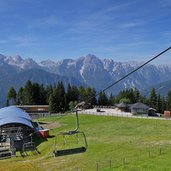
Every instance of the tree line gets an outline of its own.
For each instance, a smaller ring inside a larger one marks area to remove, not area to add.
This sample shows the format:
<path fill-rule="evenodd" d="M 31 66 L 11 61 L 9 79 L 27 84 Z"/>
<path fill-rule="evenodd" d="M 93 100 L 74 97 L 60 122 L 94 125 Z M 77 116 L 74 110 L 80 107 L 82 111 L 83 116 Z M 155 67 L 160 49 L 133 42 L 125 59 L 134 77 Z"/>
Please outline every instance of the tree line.
<path fill-rule="evenodd" d="M 20 87 L 17 92 L 13 86 L 9 90 L 7 94 L 7 106 L 16 104 L 17 105 L 49 105 L 50 112 L 64 112 L 70 109 L 73 109 L 75 105 L 79 102 L 84 101 L 88 101 L 92 105 L 101 105 L 105 106 L 105 105 L 109 106 L 113 105 L 117 103 L 122 103 L 132 104 L 137 102 L 141 102 L 148 105 L 153 108 L 155 108 L 158 112 L 163 113 L 164 110 L 171 110 L 171 91 L 169 91 L 167 97 L 161 97 L 159 93 L 158 95 L 153 87 L 149 95 L 150 96 L 144 96 L 140 94 L 139 90 L 135 89 L 127 89 L 119 92 L 115 97 L 112 93 L 108 95 L 104 92 L 102 90 L 96 98 L 96 90 L 91 87 L 82 87 L 84 86 L 77 87 L 69 83 L 65 89 L 63 82 L 58 82 L 57 84 L 44 86 L 43 84 L 35 83 L 32 83 L 29 79 L 24 86 Z"/>

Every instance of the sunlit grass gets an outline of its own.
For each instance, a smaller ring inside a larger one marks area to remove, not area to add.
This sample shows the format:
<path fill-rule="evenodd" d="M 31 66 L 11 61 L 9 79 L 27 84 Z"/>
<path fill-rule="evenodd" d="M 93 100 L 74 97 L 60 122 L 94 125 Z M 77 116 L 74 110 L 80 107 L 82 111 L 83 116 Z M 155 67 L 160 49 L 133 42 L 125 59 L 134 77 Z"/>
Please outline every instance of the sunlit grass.
<path fill-rule="evenodd" d="M 171 121 L 167 120 L 156 120 L 140 119 L 126 118 L 107 116 L 101 116 L 85 115 L 79 114 L 80 124 L 80 130 L 85 132 L 88 143 L 88 150 L 84 153 L 59 157 L 53 157 L 52 152 L 54 148 L 55 135 L 61 131 L 67 131 L 75 128 L 75 118 L 73 114 L 62 118 L 56 117 L 41 118 L 37 121 L 59 123 L 60 127 L 51 129 L 50 132 L 51 137 L 42 143 L 37 148 L 42 153 L 35 156 L 30 152 L 28 157 L 22 158 L 18 153 L 16 158 L 9 159 L 0 161 L 0 170 L 15 170 L 13 171 L 24 170 L 36 171 L 43 170 L 76 170 L 78 169 L 86 171 L 97 170 L 97 166 L 101 170 L 141 170 L 145 171 L 158 170 L 167 170 L 171 167 L 170 158 L 171 153 L 170 149 L 171 137 Z M 81 146 L 85 144 L 82 137 L 80 138 L 79 144 L 77 144 L 75 138 L 67 139 L 69 145 L 66 147 L 71 147 L 76 144 Z M 65 147 L 62 136 L 57 138 L 58 148 L 62 148 Z"/>

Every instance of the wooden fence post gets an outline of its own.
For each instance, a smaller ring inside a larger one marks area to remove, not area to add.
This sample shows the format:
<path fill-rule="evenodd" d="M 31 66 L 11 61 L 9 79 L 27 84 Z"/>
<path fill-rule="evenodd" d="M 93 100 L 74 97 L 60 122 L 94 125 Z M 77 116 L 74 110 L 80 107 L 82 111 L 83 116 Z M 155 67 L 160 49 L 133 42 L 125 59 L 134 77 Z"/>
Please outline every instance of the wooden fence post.
<path fill-rule="evenodd" d="M 112 166 L 112 162 L 113 161 L 109 160 L 109 167 L 111 171 Z"/>
<path fill-rule="evenodd" d="M 149 157 L 151 157 L 151 154 L 149 149 Z"/>
<path fill-rule="evenodd" d="M 126 166 L 126 158 L 124 156 L 123 161 L 124 169 Z"/>
<path fill-rule="evenodd" d="M 99 164 L 100 163 L 96 162 L 96 171 L 99 171 Z"/>
<path fill-rule="evenodd" d="M 160 145 L 160 156 L 162 153 L 162 149 Z"/>

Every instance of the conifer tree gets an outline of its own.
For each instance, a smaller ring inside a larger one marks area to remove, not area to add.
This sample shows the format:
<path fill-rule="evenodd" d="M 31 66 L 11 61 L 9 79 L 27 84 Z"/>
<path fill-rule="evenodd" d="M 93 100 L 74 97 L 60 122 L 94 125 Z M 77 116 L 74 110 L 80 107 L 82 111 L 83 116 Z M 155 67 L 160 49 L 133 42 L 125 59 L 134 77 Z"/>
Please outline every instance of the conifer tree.
<path fill-rule="evenodd" d="M 94 89 L 90 87 L 89 86 L 86 90 L 85 99 L 85 101 L 89 101 L 87 102 L 93 104 L 91 105 L 96 105 L 97 101 L 96 103 L 96 93 L 95 89 Z"/>
<path fill-rule="evenodd" d="M 80 86 L 79 89 L 79 101 L 86 101 L 86 91 L 84 87 L 82 86 Z"/>
<path fill-rule="evenodd" d="M 163 98 L 162 96 L 161 101 L 162 106 L 161 109 L 162 114 L 167 108 L 167 103 L 164 97 Z"/>
<path fill-rule="evenodd" d="M 106 92 L 100 92 L 98 100 L 98 104 L 101 105 L 108 105 L 108 99 L 105 93 Z"/>
<path fill-rule="evenodd" d="M 54 86 L 53 93 L 50 95 L 49 100 L 49 109 L 50 113 L 58 113 L 60 111 L 59 106 L 59 100 L 57 94 L 57 90 Z"/>
<path fill-rule="evenodd" d="M 139 90 L 135 88 L 133 92 L 134 99 L 134 103 L 139 102 L 141 100 L 141 96 Z"/>
<path fill-rule="evenodd" d="M 47 85 L 46 88 L 45 93 L 46 91 L 46 98 L 45 96 L 46 100 L 46 104 L 49 104 L 50 96 L 53 92 L 53 88 L 52 85 Z"/>
<path fill-rule="evenodd" d="M 79 91 L 77 87 L 73 85 L 72 88 L 72 101 L 77 101 L 78 103 L 79 97 Z"/>
<path fill-rule="evenodd" d="M 111 92 L 109 98 L 108 102 L 110 106 L 114 105 L 115 103 L 115 95 L 114 97 L 112 93 Z"/>
<path fill-rule="evenodd" d="M 171 90 L 170 90 L 167 95 L 167 110 L 171 110 Z"/>
<path fill-rule="evenodd" d="M 32 104 L 36 105 L 37 103 L 37 105 L 40 104 L 40 96 L 39 98 L 40 94 L 40 88 L 38 83 L 33 83 L 32 86 Z"/>
<path fill-rule="evenodd" d="M 16 104 L 16 101 L 17 95 L 16 91 L 13 86 L 9 89 L 9 90 L 7 94 L 8 105 L 9 104 L 10 105 Z"/>
<path fill-rule="evenodd" d="M 150 105 L 152 108 L 156 108 L 157 106 L 157 97 L 156 92 L 154 88 L 152 88 L 150 94 L 149 101 Z"/>
<path fill-rule="evenodd" d="M 72 88 L 70 84 L 68 84 L 66 96 L 67 97 L 67 101 L 69 104 L 72 100 L 73 102 L 74 96 L 73 98 L 73 93 Z"/>
<path fill-rule="evenodd" d="M 22 87 L 20 87 L 17 94 L 17 103 L 20 104 L 18 105 L 23 104 L 24 96 L 24 88 Z"/>
<path fill-rule="evenodd" d="M 24 94 L 23 103 L 26 105 L 30 105 L 34 104 L 33 95 L 33 88 L 32 83 L 29 79 L 26 83 L 25 87 L 24 88 Z"/>
<path fill-rule="evenodd" d="M 156 106 L 157 112 L 160 112 L 161 114 L 162 110 L 162 102 L 160 94 L 157 96 L 157 108 Z"/>
<path fill-rule="evenodd" d="M 57 94 L 59 101 L 58 99 L 59 103 L 59 111 L 65 111 L 66 109 L 66 102 L 67 104 L 66 99 L 66 95 L 64 86 L 62 82 L 58 82 L 57 87 Z"/>
<path fill-rule="evenodd" d="M 39 84 L 39 104 L 43 105 L 47 104 L 46 101 L 46 99 L 47 95 L 45 94 L 47 94 L 45 89 L 42 83 L 40 86 Z"/>

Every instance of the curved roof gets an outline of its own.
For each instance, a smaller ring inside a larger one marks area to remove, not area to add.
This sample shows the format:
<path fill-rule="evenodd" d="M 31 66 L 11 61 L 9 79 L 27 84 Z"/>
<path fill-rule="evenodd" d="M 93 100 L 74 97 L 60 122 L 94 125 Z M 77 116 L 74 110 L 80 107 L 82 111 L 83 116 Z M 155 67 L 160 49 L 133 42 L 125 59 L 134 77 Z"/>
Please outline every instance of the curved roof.
<path fill-rule="evenodd" d="M 29 113 L 27 113 L 23 110 L 14 106 L 8 106 L 10 107 L 5 107 L 0 109 L 0 118 L 9 117 L 11 117 L 11 112 L 12 114 L 12 116 L 25 118 L 26 119 L 31 120 L 31 117 L 27 114 Z"/>
<path fill-rule="evenodd" d="M 0 119 L 0 126 L 6 125 L 7 124 L 16 123 L 23 124 L 32 128 L 33 128 L 33 127 L 32 123 L 28 120 L 21 118 L 13 117 L 9 117 L 11 118 L 6 118 Z"/>
<path fill-rule="evenodd" d="M 23 124 L 32 128 L 33 128 L 33 127 L 32 123 L 31 118 L 28 114 L 29 113 L 24 112 L 23 110 L 18 108 L 14 106 L 8 106 L 10 107 L 1 108 L 0 111 L 0 126 L 7 124 L 14 123 L 18 123 Z"/>

